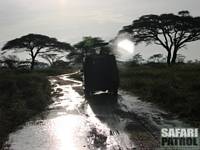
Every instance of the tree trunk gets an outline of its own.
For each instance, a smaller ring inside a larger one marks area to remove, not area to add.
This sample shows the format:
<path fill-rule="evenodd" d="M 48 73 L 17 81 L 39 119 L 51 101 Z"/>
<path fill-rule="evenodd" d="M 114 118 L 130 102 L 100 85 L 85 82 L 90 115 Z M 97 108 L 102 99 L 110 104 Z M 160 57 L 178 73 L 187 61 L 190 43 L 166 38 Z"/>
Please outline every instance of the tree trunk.
<path fill-rule="evenodd" d="M 171 63 L 171 51 L 168 51 L 167 62 L 168 65 L 172 64 Z"/>
<path fill-rule="evenodd" d="M 31 63 L 31 70 L 34 70 L 35 61 L 35 57 L 33 55 Z"/>
<path fill-rule="evenodd" d="M 36 57 L 39 53 L 39 52 L 41 49 L 42 48 L 37 48 L 35 54 L 33 50 L 35 49 L 33 48 L 32 48 L 31 51 L 31 59 L 32 57 L 31 66 L 31 70 L 34 70 L 35 65 L 35 61 Z"/>
<path fill-rule="evenodd" d="M 174 49 L 174 50 L 171 63 L 174 64 L 176 63 L 176 61 L 178 49 Z"/>

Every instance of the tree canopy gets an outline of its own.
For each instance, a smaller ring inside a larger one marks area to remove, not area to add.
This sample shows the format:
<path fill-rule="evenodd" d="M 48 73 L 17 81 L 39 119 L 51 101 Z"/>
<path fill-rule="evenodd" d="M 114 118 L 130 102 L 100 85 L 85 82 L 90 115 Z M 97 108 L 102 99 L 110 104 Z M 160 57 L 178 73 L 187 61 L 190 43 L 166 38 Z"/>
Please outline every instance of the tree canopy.
<path fill-rule="evenodd" d="M 68 55 L 68 59 L 75 59 L 73 60 L 77 63 L 80 63 L 81 62 L 83 57 L 87 55 L 90 55 L 100 53 L 109 53 L 110 50 L 107 42 L 106 42 L 102 39 L 98 37 L 85 36 L 87 37 L 83 37 L 82 41 L 79 42 L 74 45 L 74 51 L 73 51 Z"/>
<path fill-rule="evenodd" d="M 82 38 L 84 39 L 73 46 L 78 49 L 82 49 L 83 52 L 84 50 L 85 55 L 92 54 L 98 53 L 97 52 L 97 50 L 100 50 L 107 45 L 109 44 L 100 38 L 98 37 L 96 37 L 87 36 Z"/>
<path fill-rule="evenodd" d="M 54 53 L 49 53 L 51 54 L 48 53 L 46 54 L 44 54 L 39 57 L 43 57 L 42 58 L 48 61 L 48 63 L 52 66 L 54 63 L 55 62 L 59 60 L 65 56 L 59 56 L 58 54 Z"/>
<path fill-rule="evenodd" d="M 73 47 L 69 44 L 64 42 L 59 42 L 56 38 L 52 38 L 44 35 L 36 34 L 30 34 L 23 36 L 7 42 L 3 47 L 2 49 L 3 51 L 8 50 L 13 50 L 16 52 L 28 52 L 31 57 L 31 69 L 35 69 L 34 68 L 35 61 L 37 56 L 40 55 L 50 52 L 61 52 L 70 50 Z"/>
<path fill-rule="evenodd" d="M 118 33 L 128 33 L 133 41 L 137 44 L 144 42 L 148 45 L 153 43 L 159 45 L 160 45 L 168 52 L 167 61 L 168 64 L 174 63 L 176 62 L 177 54 L 178 50 L 186 46 L 187 43 L 199 40 L 200 38 L 200 17 L 194 17 L 190 15 L 189 11 L 181 11 L 176 15 L 171 13 L 169 14 L 153 15 L 153 14 L 141 16 L 139 19 L 134 20 L 132 24 L 127 26 L 124 26 L 122 30 Z"/>
<path fill-rule="evenodd" d="M 138 53 L 134 55 L 132 59 L 132 64 L 141 64 L 144 60 L 141 54 L 139 53 Z"/>
<path fill-rule="evenodd" d="M 148 60 L 151 62 L 156 62 L 157 63 L 161 62 L 163 58 L 163 54 L 162 54 L 158 53 L 160 54 L 155 54 L 151 56 L 150 56 Z"/>

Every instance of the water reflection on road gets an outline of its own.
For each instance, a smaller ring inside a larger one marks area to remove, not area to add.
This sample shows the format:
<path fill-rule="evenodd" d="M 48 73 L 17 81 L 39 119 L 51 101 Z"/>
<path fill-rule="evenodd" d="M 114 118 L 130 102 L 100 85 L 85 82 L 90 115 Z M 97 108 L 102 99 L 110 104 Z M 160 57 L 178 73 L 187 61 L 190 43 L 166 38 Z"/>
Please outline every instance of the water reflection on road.
<path fill-rule="evenodd" d="M 121 96 L 115 97 L 105 94 L 99 94 L 87 100 L 81 95 L 82 91 L 81 87 L 82 83 L 68 78 L 68 74 L 55 77 L 50 77 L 49 79 L 54 87 L 54 89 L 57 94 L 53 97 L 54 103 L 50 105 L 48 109 L 40 115 L 34 118 L 25 124 L 15 132 L 9 135 L 9 139 L 6 143 L 5 149 L 20 150 L 97 150 L 95 149 L 104 150 L 128 150 L 137 149 L 138 145 L 140 146 L 154 148 L 158 145 L 158 137 L 159 128 L 164 125 L 174 126 L 181 122 L 175 120 L 168 121 L 162 117 L 166 113 L 147 103 L 142 102 L 135 97 L 131 96 L 124 92 L 120 91 Z M 108 102 L 116 100 L 119 102 L 114 105 Z M 148 123 L 148 127 L 144 125 Z"/>

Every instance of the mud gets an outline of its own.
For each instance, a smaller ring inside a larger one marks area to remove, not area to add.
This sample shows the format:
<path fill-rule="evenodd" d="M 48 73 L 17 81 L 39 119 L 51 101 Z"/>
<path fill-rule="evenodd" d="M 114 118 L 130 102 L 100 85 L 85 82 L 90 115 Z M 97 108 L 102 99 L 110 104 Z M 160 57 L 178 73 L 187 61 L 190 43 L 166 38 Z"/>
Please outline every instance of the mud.
<path fill-rule="evenodd" d="M 77 81 L 69 78 L 69 75 L 60 75 L 62 76 L 49 77 L 49 79 L 54 88 L 53 104 L 51 104 L 47 110 L 22 126 L 17 130 L 9 135 L 9 140 L 5 142 L 4 149 L 17 150 L 71 150 L 131 150 L 136 149 L 143 150 L 153 150 L 159 147 L 160 128 L 167 127 L 187 126 L 186 124 L 176 119 L 169 117 L 168 113 L 161 110 L 152 104 L 150 103 L 143 102 L 133 95 L 124 91 L 119 91 L 119 95 L 117 97 L 103 93 L 97 94 L 89 99 L 84 98 L 82 87 L 82 82 Z"/>

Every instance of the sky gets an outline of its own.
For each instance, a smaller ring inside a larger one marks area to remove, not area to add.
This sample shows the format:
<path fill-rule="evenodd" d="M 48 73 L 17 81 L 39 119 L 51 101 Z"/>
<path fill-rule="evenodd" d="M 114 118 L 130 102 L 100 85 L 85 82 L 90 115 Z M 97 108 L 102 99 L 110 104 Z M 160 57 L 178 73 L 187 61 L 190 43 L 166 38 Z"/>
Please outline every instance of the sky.
<path fill-rule="evenodd" d="M 0 48 L 8 41 L 30 33 L 37 33 L 46 35 L 57 38 L 58 40 L 67 42 L 73 44 L 81 40 L 83 36 L 96 36 L 101 37 L 106 40 L 110 40 L 115 37 L 120 29 L 125 25 L 129 25 L 134 20 L 143 15 L 150 14 L 172 13 L 176 13 L 181 10 L 189 10 L 192 16 L 200 16 L 200 0 L 0 0 Z M 187 49 L 180 50 L 182 54 L 186 55 L 187 59 L 200 59 L 200 42 L 194 42 L 187 45 Z M 135 47 L 135 53 L 139 52 L 146 58 L 153 54 L 161 52 L 165 54 L 165 50 L 161 47 L 140 45 Z"/>

